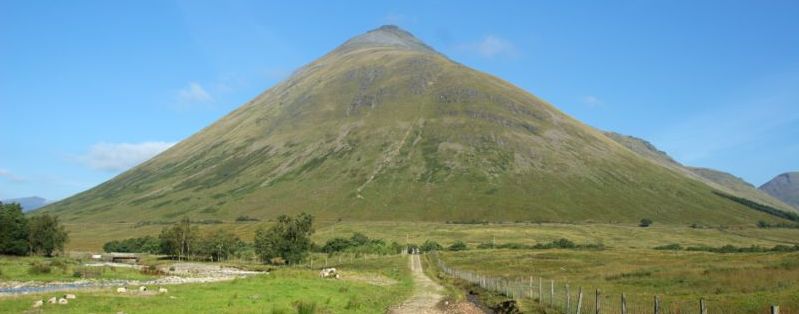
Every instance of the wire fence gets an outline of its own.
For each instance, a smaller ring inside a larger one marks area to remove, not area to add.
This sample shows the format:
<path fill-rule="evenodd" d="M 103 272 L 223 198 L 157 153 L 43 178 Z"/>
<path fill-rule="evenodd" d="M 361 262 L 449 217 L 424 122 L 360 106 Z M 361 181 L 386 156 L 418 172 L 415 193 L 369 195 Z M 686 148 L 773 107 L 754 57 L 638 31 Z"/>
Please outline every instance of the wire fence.
<path fill-rule="evenodd" d="M 448 266 L 434 252 L 433 256 L 440 270 L 451 276 L 479 286 L 484 289 L 495 292 L 515 300 L 527 299 L 536 302 L 547 309 L 562 313 L 573 314 L 608 314 L 612 313 L 631 314 L 690 314 L 729 313 L 727 309 L 713 309 L 703 297 L 694 301 L 676 300 L 655 296 L 648 298 L 631 298 L 624 294 L 605 294 L 599 289 L 585 289 L 581 287 L 571 286 L 567 283 L 535 276 L 512 279 L 488 276 L 473 272 L 456 269 Z M 777 314 L 781 313 L 779 307 L 773 305 L 770 309 L 765 309 L 760 313 L 768 313 Z M 783 308 L 782 313 L 794 313 Z"/>

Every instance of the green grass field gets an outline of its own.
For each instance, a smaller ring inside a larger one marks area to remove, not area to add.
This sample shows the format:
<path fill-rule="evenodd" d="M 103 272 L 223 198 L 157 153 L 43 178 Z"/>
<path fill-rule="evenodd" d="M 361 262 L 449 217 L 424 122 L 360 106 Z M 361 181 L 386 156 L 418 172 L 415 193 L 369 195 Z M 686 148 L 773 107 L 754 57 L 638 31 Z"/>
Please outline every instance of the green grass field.
<path fill-rule="evenodd" d="M 80 275 L 84 270 L 92 275 L 91 279 L 110 279 L 143 280 L 152 279 L 153 276 L 145 275 L 134 269 L 128 268 L 96 267 L 88 267 L 82 266 L 80 261 L 68 258 L 17 257 L 11 256 L 2 256 L 0 259 L 0 281 L 34 281 L 49 282 L 54 281 L 65 282 L 83 279 Z M 32 271 L 35 265 L 40 265 L 44 271 Z"/>
<path fill-rule="evenodd" d="M 339 280 L 319 278 L 317 271 L 303 268 L 280 268 L 268 274 L 227 282 L 207 284 L 192 284 L 168 286 L 169 294 L 141 294 L 134 292 L 123 294 L 115 293 L 111 288 L 94 291 L 76 291 L 78 298 L 65 305 L 45 304 L 45 312 L 72 313 L 167 313 L 302 313 L 298 307 L 315 308 L 315 313 L 383 313 L 389 307 L 400 302 L 410 294 L 412 286 L 408 273 L 406 256 L 392 256 L 379 258 L 361 259 L 339 265 L 343 278 Z M 0 312 L 17 313 L 30 309 L 33 301 L 61 294 L 55 293 L 0 298 Z"/>
<path fill-rule="evenodd" d="M 442 252 L 441 257 L 448 265 L 483 274 L 511 279 L 539 276 L 586 289 L 601 289 L 609 302 L 615 302 L 623 291 L 634 306 L 648 308 L 655 293 L 665 301 L 692 309 L 700 296 L 706 299 L 712 312 L 737 313 L 759 313 L 772 303 L 781 304 L 784 313 L 799 307 L 799 253 L 721 253 L 653 250 L 655 246 L 677 243 L 684 247 L 733 245 L 738 247 L 788 245 L 799 244 L 799 229 L 763 229 L 750 226 L 732 226 L 696 227 L 660 224 L 656 221 L 651 227 L 643 228 L 630 224 L 542 224 L 520 223 L 496 224 L 464 224 L 385 222 L 321 222 L 312 239 L 320 244 L 333 237 L 349 237 L 354 231 L 389 242 L 420 244 L 429 239 L 447 245 L 458 239 L 466 242 L 471 250 L 460 252 Z M 340 262 L 337 257 L 329 257 L 329 265 L 360 274 L 376 274 L 399 282 L 391 286 L 369 289 L 372 284 L 355 281 L 319 282 L 314 271 L 282 268 L 271 275 L 228 283 L 176 286 L 175 295 L 200 299 L 218 292 L 223 296 L 213 301 L 206 301 L 194 308 L 215 308 L 231 312 L 270 312 L 263 300 L 268 297 L 278 310 L 294 311 L 294 302 L 317 299 L 317 306 L 333 313 L 344 312 L 351 296 L 365 296 L 361 312 L 380 312 L 389 305 L 399 303 L 410 293 L 411 285 L 405 259 L 399 256 L 352 259 L 345 255 Z M 86 228 L 69 224 L 72 240 L 68 245 L 71 250 L 96 250 L 107 240 L 158 233 L 162 226 L 133 227 L 110 224 Z M 89 298 L 102 309 L 124 309 L 130 305 L 134 312 L 154 310 L 189 312 L 192 307 L 180 299 L 165 299 L 161 296 L 146 297 L 154 302 L 135 302 L 140 297 L 120 296 L 106 291 L 90 294 Z M 605 250 L 579 250 L 561 249 L 539 250 L 476 250 L 480 243 L 520 243 L 529 245 L 548 242 L 565 237 L 578 244 L 603 244 Z M 249 241 L 260 223 L 201 225 L 203 231 L 227 227 Z M 13 305 L 16 310 L 30 306 L 31 296 L 1 300 L 0 305 Z M 323 266 L 324 254 L 313 254 L 315 267 Z M 460 293 L 455 285 L 444 282 L 454 296 Z M 25 262 L 16 262 L 19 270 L 5 273 L 22 273 Z M 528 312 L 540 309 L 522 300 Z"/>

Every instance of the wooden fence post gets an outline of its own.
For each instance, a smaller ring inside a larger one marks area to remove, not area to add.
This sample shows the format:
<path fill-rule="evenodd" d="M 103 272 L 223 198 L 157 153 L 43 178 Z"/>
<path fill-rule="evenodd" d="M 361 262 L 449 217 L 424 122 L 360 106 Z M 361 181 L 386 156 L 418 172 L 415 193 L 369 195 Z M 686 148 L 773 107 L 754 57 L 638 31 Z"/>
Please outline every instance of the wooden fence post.
<path fill-rule="evenodd" d="M 596 305 L 595 313 L 597 314 L 601 314 L 601 291 L 598 289 L 596 289 L 595 305 Z"/>
<path fill-rule="evenodd" d="M 621 314 L 627 314 L 626 297 L 625 293 L 622 293 L 621 296 Z"/>
<path fill-rule="evenodd" d="M 581 314 L 582 305 L 583 295 L 583 290 L 581 286 L 579 289 L 577 306 L 576 313 L 577 314 Z"/>
<path fill-rule="evenodd" d="M 533 276 L 530 276 L 529 279 L 529 296 L 532 300 L 533 298 Z"/>
<path fill-rule="evenodd" d="M 566 303 L 565 312 L 568 314 L 570 311 L 570 292 L 569 285 L 567 284 L 565 285 L 566 293 Z"/>
<path fill-rule="evenodd" d="M 780 314 L 779 306 L 777 305 L 772 305 L 771 308 L 771 314 Z"/>
<path fill-rule="evenodd" d="M 700 314 L 707 314 L 707 307 L 704 298 L 700 298 Z"/>
<path fill-rule="evenodd" d="M 542 279 L 539 275 L 539 287 L 538 291 L 539 297 L 539 303 L 543 305 L 545 301 L 544 302 L 543 295 L 543 290 Z"/>
<path fill-rule="evenodd" d="M 658 297 L 655 294 L 654 299 L 654 314 L 660 314 L 660 305 Z"/>

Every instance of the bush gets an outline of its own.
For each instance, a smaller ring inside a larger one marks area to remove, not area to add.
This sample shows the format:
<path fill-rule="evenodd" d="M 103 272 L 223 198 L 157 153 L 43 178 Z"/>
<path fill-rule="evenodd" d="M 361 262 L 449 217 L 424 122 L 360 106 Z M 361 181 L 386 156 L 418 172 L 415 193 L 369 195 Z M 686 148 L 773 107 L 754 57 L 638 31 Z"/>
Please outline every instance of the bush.
<path fill-rule="evenodd" d="M 247 216 L 238 216 L 235 221 L 238 222 L 255 222 L 260 221 L 259 219 Z"/>
<path fill-rule="evenodd" d="M 52 269 L 51 269 L 50 265 L 47 264 L 39 261 L 36 261 L 32 262 L 28 271 L 28 273 L 34 275 L 47 274 L 51 273 Z"/>
<path fill-rule="evenodd" d="M 317 306 L 315 302 L 314 302 L 299 301 L 295 303 L 296 311 L 297 309 L 297 314 L 315 314 L 317 311 Z"/>
<path fill-rule="evenodd" d="M 640 220 L 640 222 L 639 226 L 642 227 L 649 227 L 653 222 L 652 220 L 647 218 L 644 218 Z"/>
<path fill-rule="evenodd" d="M 419 247 L 420 251 L 425 252 L 429 252 L 442 250 L 443 248 L 444 247 L 435 241 L 427 240 Z"/>
<path fill-rule="evenodd" d="M 654 247 L 655 250 L 681 250 L 684 248 L 679 244 L 674 243 L 674 244 L 663 245 Z"/>
<path fill-rule="evenodd" d="M 468 250 L 468 248 L 467 244 L 462 241 L 458 240 L 451 244 L 448 248 L 449 251 L 459 251 Z"/>

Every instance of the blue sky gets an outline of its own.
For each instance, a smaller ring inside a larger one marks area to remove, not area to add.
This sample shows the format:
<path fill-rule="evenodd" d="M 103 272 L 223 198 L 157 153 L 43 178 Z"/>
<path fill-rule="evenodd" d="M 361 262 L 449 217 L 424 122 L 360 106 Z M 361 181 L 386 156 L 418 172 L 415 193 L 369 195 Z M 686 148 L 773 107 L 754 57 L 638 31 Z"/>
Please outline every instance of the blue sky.
<path fill-rule="evenodd" d="M 204 1 L 0 1 L 0 199 L 36 195 L 58 200 L 96 185 L 196 132 L 352 36 L 385 24 L 397 24 L 457 61 L 505 79 L 554 104 L 563 111 L 595 127 L 643 137 L 685 164 L 715 168 L 736 174 L 758 186 L 781 172 L 799 170 L 799 7 L 798 1 L 511 1 L 498 4 L 433 1 L 351 1 L 334 4 L 326 2 Z"/>

